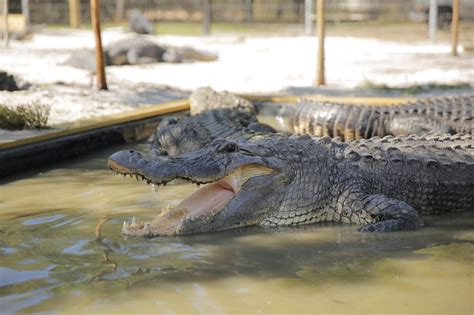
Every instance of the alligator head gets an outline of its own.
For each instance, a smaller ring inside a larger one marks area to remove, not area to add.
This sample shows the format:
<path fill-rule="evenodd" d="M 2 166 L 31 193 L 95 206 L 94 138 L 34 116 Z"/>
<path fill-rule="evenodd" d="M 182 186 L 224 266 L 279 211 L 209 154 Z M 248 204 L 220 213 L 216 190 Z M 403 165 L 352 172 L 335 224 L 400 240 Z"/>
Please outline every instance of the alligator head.
<path fill-rule="evenodd" d="M 282 208 L 282 204 L 288 204 L 288 194 L 295 194 L 295 190 L 288 188 L 295 179 L 296 170 L 287 163 L 291 159 L 294 165 L 305 162 L 299 161 L 297 150 L 302 150 L 295 148 L 294 154 L 287 150 L 277 150 L 287 145 L 280 143 L 273 143 L 276 147 L 264 142 L 240 140 L 234 142 L 218 139 L 201 149 L 190 153 L 172 157 L 149 157 L 133 150 L 120 151 L 110 156 L 108 162 L 110 168 L 117 173 L 139 177 L 154 185 L 163 185 L 174 179 L 183 179 L 189 182 L 205 185 L 173 208 L 166 210 L 151 222 L 140 222 L 124 223 L 122 233 L 130 235 L 157 235 L 188 234 L 261 224 Z M 288 138 L 281 138 L 280 141 L 288 141 Z M 308 200 L 301 198 L 307 204 Z M 313 195 L 312 191 L 308 194 Z"/>

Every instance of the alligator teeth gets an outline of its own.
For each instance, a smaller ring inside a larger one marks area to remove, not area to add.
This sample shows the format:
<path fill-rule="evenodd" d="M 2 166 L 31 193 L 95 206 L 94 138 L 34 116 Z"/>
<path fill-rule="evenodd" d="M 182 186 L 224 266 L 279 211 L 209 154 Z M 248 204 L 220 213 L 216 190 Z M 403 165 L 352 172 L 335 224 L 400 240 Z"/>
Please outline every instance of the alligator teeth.
<path fill-rule="evenodd" d="M 148 232 L 150 225 L 149 223 L 145 223 L 143 228 L 143 232 L 146 233 Z"/>
<path fill-rule="evenodd" d="M 153 183 L 151 185 L 154 192 L 158 192 L 158 185 Z"/>
<path fill-rule="evenodd" d="M 136 224 L 136 217 L 134 216 L 133 215 L 131 223 L 132 225 Z"/>
<path fill-rule="evenodd" d="M 128 223 L 125 221 L 124 220 L 121 232 L 125 234 L 129 233 L 128 232 Z"/>
<path fill-rule="evenodd" d="M 167 207 L 162 209 L 160 215 L 161 216 L 165 214 L 170 210 L 170 206 L 168 204 Z"/>

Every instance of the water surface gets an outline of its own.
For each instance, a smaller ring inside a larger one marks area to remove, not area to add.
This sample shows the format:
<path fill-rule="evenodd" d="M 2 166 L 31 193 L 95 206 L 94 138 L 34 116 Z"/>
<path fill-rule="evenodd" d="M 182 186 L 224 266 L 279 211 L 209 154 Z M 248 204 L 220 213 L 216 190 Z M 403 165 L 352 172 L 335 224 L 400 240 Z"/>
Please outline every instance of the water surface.
<path fill-rule="evenodd" d="M 169 204 L 174 205 L 198 188 L 191 185 L 168 185 L 156 193 L 150 187 L 133 179 L 110 175 L 105 165 L 108 153 L 121 148 L 114 148 L 80 160 L 54 166 L 50 169 L 3 183 L 0 189 L 0 313 L 42 312 L 46 314 L 69 313 L 124 313 L 197 314 L 248 313 L 252 314 L 299 313 L 374 313 L 474 314 L 474 217 L 472 213 L 427 217 L 427 226 L 419 231 L 369 234 L 356 232 L 356 225 L 320 224 L 295 228 L 264 229 L 252 228 L 190 236 L 146 238 L 127 238 L 120 234 L 122 222 L 136 216 L 142 219 L 152 218 L 162 208 Z"/>

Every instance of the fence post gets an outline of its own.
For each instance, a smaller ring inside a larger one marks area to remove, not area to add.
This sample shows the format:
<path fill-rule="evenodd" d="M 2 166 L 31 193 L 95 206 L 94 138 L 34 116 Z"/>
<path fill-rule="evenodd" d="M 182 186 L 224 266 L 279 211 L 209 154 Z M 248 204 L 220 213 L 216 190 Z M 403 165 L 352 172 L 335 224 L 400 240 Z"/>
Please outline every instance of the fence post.
<path fill-rule="evenodd" d="M 452 12 L 451 37 L 452 35 L 451 46 L 451 52 L 452 56 L 458 56 L 458 50 L 457 50 L 459 34 L 459 0 L 453 0 Z"/>
<path fill-rule="evenodd" d="M 29 28 L 29 27 L 31 23 L 30 18 L 29 1 L 30 0 L 23 0 L 21 1 L 22 13 L 25 18 L 27 28 Z"/>
<path fill-rule="evenodd" d="M 7 47 L 9 46 L 9 32 L 8 15 L 9 11 L 8 6 L 8 0 L 3 0 L 3 30 L 4 46 Z"/>
<path fill-rule="evenodd" d="M 125 16 L 125 0 L 117 0 L 116 4 L 115 13 L 115 20 L 118 21 L 123 21 Z"/>
<path fill-rule="evenodd" d="M 211 5 L 210 0 L 203 0 L 202 4 L 203 16 L 203 34 L 205 35 L 209 35 L 210 33 L 211 13 Z"/>
<path fill-rule="evenodd" d="M 245 0 L 245 22 L 249 23 L 253 22 L 253 0 Z"/>
<path fill-rule="evenodd" d="M 81 19 L 81 11 L 80 0 L 69 0 L 69 11 L 70 27 L 73 28 L 78 28 L 80 27 Z"/>
<path fill-rule="evenodd" d="M 325 0 L 317 0 L 317 30 L 318 42 L 317 65 L 317 72 L 316 79 L 313 84 L 317 86 L 325 85 L 325 51 L 324 47 L 325 39 Z"/>
<path fill-rule="evenodd" d="M 313 35 L 313 1 L 315 0 L 305 0 L 305 13 L 304 17 L 305 25 L 305 35 L 309 36 Z"/>
<path fill-rule="evenodd" d="M 102 90 L 107 90 L 107 82 L 106 84 L 104 57 L 101 40 L 100 21 L 99 0 L 90 0 L 91 8 L 91 20 L 94 33 L 95 37 L 96 55 L 96 59 L 97 89 Z"/>
<path fill-rule="evenodd" d="M 437 0 L 430 0 L 429 5 L 429 19 L 428 23 L 429 33 L 429 38 L 431 41 L 435 41 L 436 39 L 438 16 L 438 11 Z"/>

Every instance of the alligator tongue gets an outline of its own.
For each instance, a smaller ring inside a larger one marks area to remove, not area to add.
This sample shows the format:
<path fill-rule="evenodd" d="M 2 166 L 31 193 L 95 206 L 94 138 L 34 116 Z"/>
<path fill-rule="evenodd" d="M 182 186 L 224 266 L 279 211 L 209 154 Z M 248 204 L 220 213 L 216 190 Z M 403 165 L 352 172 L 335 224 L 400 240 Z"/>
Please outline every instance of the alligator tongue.
<path fill-rule="evenodd" d="M 229 184 L 225 183 L 221 184 L 219 183 L 223 180 L 217 182 L 208 184 L 194 193 L 179 204 L 176 208 L 185 208 L 189 210 L 188 217 L 191 218 L 213 213 L 217 210 L 221 209 L 224 204 L 228 202 L 234 195 L 234 193 Z"/>

